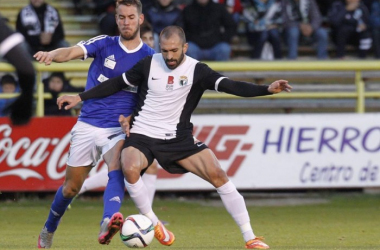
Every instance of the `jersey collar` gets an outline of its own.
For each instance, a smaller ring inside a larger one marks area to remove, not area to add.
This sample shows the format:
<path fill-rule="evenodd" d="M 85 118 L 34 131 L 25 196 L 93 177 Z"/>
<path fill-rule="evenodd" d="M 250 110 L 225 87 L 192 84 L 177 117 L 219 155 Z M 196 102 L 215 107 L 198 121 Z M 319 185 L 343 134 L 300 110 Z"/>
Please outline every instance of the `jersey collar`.
<path fill-rule="evenodd" d="M 119 46 L 127 53 L 134 53 L 141 49 L 141 48 L 143 45 L 143 43 L 141 39 L 140 38 L 140 42 L 139 44 L 136 48 L 132 50 L 128 50 L 122 43 L 119 35 Z"/>

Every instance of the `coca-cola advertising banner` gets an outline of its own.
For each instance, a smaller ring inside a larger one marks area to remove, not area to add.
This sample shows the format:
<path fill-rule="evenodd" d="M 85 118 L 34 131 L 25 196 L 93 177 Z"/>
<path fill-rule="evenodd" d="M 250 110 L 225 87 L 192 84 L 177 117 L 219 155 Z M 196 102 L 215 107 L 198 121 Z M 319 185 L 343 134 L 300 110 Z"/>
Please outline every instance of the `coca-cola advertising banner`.
<path fill-rule="evenodd" d="M 194 125 L 194 135 L 201 141 L 207 144 L 214 152 L 228 176 L 239 189 L 275 189 L 298 188 L 380 187 L 380 118 L 380 114 L 306 114 L 304 115 L 195 115 L 191 118 Z M 0 191 L 55 191 L 63 182 L 65 174 L 65 167 L 70 141 L 70 131 L 76 121 L 75 117 L 47 117 L 43 118 L 34 118 L 28 126 L 11 127 L 7 118 L 0 118 Z M 171 175 L 160 168 L 157 183 L 157 190 L 207 190 L 214 189 L 211 185 L 193 174 Z M 90 172 L 90 176 L 107 166 L 102 162 Z"/>
<path fill-rule="evenodd" d="M 11 126 L 8 118 L 0 118 L 0 191 L 50 191 L 55 190 L 62 184 L 65 174 L 66 161 L 70 142 L 70 130 L 76 122 L 76 117 L 53 117 L 47 118 L 34 118 L 27 126 Z"/>

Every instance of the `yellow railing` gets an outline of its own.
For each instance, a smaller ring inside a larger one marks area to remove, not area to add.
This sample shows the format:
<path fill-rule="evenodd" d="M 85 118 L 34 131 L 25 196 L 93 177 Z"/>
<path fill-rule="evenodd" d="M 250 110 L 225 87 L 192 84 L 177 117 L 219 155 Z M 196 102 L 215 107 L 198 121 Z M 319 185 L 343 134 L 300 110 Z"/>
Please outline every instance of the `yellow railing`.
<path fill-rule="evenodd" d="M 362 71 L 380 71 L 380 61 L 359 60 L 357 61 L 243 61 L 221 62 L 206 62 L 213 70 L 226 72 L 231 71 L 239 72 L 244 71 L 314 71 L 318 72 L 329 71 L 336 71 L 355 72 L 355 78 L 352 80 L 356 87 L 356 91 L 338 92 L 303 92 L 283 93 L 272 96 L 259 97 L 262 98 L 280 99 L 309 98 L 321 99 L 336 98 L 341 98 L 356 99 L 356 112 L 361 113 L 365 113 L 365 98 L 380 98 L 380 91 L 365 92 L 365 84 L 362 78 Z M 51 98 L 51 95 L 43 92 L 43 86 L 41 77 L 43 72 L 63 71 L 64 72 L 87 72 L 90 64 L 87 62 L 76 61 L 59 64 L 55 63 L 49 66 L 41 64 L 34 63 L 37 73 L 37 90 L 35 95 L 37 100 L 37 106 L 36 115 L 40 117 L 44 115 L 44 107 L 43 103 L 45 98 Z M 231 95 L 220 93 L 205 93 L 203 98 L 240 98 Z M 13 67 L 6 63 L 0 63 L 0 72 L 10 72 L 15 71 Z M 9 98 L 8 94 L 0 94 L 0 98 Z"/>

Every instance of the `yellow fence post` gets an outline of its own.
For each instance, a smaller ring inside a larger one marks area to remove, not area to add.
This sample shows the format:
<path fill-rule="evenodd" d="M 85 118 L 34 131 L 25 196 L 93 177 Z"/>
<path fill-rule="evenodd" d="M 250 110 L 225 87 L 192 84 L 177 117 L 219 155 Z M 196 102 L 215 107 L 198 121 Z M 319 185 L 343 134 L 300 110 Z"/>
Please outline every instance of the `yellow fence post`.
<path fill-rule="evenodd" d="M 360 71 L 356 71 L 355 74 L 355 82 L 357 94 L 357 99 L 356 112 L 359 113 L 364 113 L 365 111 L 365 89 L 364 82 L 362 78 L 362 72 Z"/>
<path fill-rule="evenodd" d="M 37 71 L 37 77 L 36 82 L 37 90 L 36 88 L 37 95 L 36 112 L 36 116 L 39 117 L 43 117 L 44 115 L 44 87 L 42 81 L 42 73 L 41 71 Z"/>

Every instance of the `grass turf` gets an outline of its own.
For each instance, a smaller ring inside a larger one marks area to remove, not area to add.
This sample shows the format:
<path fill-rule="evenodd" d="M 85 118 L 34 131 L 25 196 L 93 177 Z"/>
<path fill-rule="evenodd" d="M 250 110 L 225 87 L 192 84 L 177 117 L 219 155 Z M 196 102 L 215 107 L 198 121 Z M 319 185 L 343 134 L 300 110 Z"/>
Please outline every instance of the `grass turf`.
<path fill-rule="evenodd" d="M 380 250 L 380 195 L 349 194 L 339 195 L 334 194 L 323 197 L 327 202 L 322 204 L 300 205 L 285 205 L 255 206 L 255 200 L 247 200 L 252 225 L 256 234 L 265 236 L 265 241 L 271 248 L 280 250 L 291 249 L 319 250 L 326 249 L 367 249 Z M 170 224 L 167 228 L 176 234 L 176 242 L 169 249 L 244 249 L 244 243 L 239 230 L 232 219 L 219 202 L 193 200 L 171 199 L 169 200 L 155 200 L 154 205 L 154 210 L 161 220 L 167 220 Z M 16 202 L 0 202 L 0 249 L 28 249 L 35 248 L 39 232 L 47 216 L 52 199 L 48 200 L 23 200 Z M 88 200 L 78 199 L 73 205 L 72 209 L 66 213 L 55 235 L 53 243 L 53 249 L 127 249 L 116 234 L 110 245 L 105 246 L 97 244 L 97 236 L 103 207 L 101 200 Z M 121 212 L 125 215 L 138 213 L 129 199 L 125 199 Z M 154 240 L 147 249 L 168 249 Z"/>

